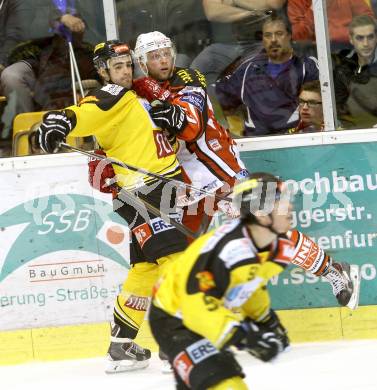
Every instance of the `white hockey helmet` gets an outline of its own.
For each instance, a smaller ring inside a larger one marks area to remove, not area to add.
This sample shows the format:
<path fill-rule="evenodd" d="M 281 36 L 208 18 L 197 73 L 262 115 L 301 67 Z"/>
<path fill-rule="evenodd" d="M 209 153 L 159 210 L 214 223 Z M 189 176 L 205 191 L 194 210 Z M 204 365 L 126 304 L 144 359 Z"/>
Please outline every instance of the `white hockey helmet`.
<path fill-rule="evenodd" d="M 154 31 L 148 33 L 140 34 L 137 38 L 134 53 L 138 61 L 142 64 L 147 65 L 147 53 L 156 50 L 166 48 L 171 48 L 172 52 L 173 62 L 174 65 L 175 61 L 176 53 L 174 45 L 170 38 L 158 31 Z"/>

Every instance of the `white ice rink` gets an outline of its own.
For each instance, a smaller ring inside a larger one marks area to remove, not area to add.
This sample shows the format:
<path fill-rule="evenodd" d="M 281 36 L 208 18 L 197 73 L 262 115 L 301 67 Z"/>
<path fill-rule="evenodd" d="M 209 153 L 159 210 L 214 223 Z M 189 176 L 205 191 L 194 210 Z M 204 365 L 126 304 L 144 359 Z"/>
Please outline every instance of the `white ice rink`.
<path fill-rule="evenodd" d="M 239 354 L 238 359 L 247 374 L 246 380 L 250 390 L 377 390 L 377 340 L 364 340 L 341 342 L 300 344 L 294 345 L 290 351 L 283 354 L 273 363 L 263 363 L 244 353 Z M 94 359 L 44 363 L 36 363 L 14 366 L 0 366 L 0 388 L 10 390 L 18 389 L 33 390 L 79 390 L 83 389 L 94 390 L 112 390 L 116 389 L 133 390 L 174 390 L 172 375 L 160 373 L 160 362 L 155 355 L 150 365 L 147 369 L 135 372 L 107 375 L 103 373 L 104 360 L 99 358 Z"/>

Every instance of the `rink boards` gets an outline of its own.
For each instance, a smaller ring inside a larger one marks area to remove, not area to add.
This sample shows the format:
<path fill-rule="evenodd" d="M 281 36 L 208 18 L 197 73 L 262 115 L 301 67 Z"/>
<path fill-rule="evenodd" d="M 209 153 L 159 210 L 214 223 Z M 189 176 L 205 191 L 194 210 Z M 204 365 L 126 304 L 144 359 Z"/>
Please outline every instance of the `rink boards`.
<path fill-rule="evenodd" d="M 0 331 L 0 364 L 14 363 L 35 359 L 46 360 L 104 355 L 108 342 L 108 321 L 111 317 L 113 301 L 127 273 L 128 263 L 128 227 L 112 211 L 110 198 L 91 189 L 87 182 L 86 157 L 70 154 L 64 155 L 27 157 L 0 160 L 0 194 L 2 201 L 0 208 Z M 250 171 L 268 171 L 281 176 L 297 190 L 294 224 L 324 247 L 334 257 L 360 266 L 362 276 L 361 307 L 355 312 L 337 307 L 328 283 L 292 267 L 270 283 L 273 306 L 278 309 L 293 342 L 377 337 L 376 305 L 377 297 L 376 225 L 375 221 L 377 178 L 377 137 L 373 131 L 345 132 L 240 140 L 242 157 Z M 147 326 L 141 335 L 141 344 L 153 346 Z M 161 228 L 161 224 L 156 223 L 155 229 Z"/>

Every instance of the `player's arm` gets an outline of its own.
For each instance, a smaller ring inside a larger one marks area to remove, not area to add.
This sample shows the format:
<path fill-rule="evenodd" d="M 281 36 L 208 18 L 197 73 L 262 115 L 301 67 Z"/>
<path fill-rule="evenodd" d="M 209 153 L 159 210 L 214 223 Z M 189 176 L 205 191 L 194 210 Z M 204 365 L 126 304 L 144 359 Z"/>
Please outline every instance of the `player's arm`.
<path fill-rule="evenodd" d="M 322 275 L 328 268 L 331 264 L 332 261 L 329 255 L 328 255 L 310 238 L 304 234 L 297 230 L 291 230 L 287 235 L 289 239 L 293 242 L 294 248 L 291 254 L 291 263 L 307 271 L 312 273 L 317 276 Z"/>
<path fill-rule="evenodd" d="M 37 140 L 42 150 L 48 153 L 56 152 L 59 148 L 59 143 L 65 141 L 67 136 L 82 137 L 98 134 L 101 130 L 101 123 L 108 123 L 113 116 L 113 111 L 109 109 L 114 106 L 125 94 L 128 90 L 120 89 L 118 95 L 112 95 L 100 90 L 97 95 L 84 98 L 78 106 L 71 106 L 59 111 L 50 111 L 44 114 L 41 124 L 37 131 Z"/>
<path fill-rule="evenodd" d="M 186 87 L 173 99 L 172 104 L 179 106 L 184 110 L 186 116 L 187 122 L 186 126 L 176 135 L 178 138 L 188 142 L 193 142 L 203 134 L 207 126 L 208 116 L 207 110 L 206 93 L 204 89 L 196 89 L 195 93 L 190 87 Z"/>
<path fill-rule="evenodd" d="M 206 128 L 208 119 L 207 95 L 205 78 L 198 70 L 181 69 L 177 74 L 178 81 L 182 86 L 178 93 L 172 93 L 168 90 L 163 88 L 157 81 L 149 77 L 134 80 L 133 84 L 133 88 L 139 96 L 143 97 L 152 103 L 152 108 L 150 114 L 156 125 L 166 130 L 172 135 L 189 142 L 193 142 L 202 135 Z M 182 80 L 179 79 L 182 74 Z"/>

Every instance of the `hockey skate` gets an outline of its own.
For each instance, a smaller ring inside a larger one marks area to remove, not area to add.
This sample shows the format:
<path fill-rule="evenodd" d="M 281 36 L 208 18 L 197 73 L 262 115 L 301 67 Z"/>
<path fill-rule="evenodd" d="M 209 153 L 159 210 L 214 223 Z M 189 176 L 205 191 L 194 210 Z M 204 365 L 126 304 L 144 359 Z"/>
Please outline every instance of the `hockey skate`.
<path fill-rule="evenodd" d="M 161 373 L 162 372 L 164 374 L 168 374 L 173 373 L 173 369 L 170 363 L 166 354 L 160 350 L 159 351 L 159 357 L 162 363 Z"/>
<path fill-rule="evenodd" d="M 106 373 L 115 373 L 136 370 L 146 368 L 149 364 L 151 356 L 151 352 L 149 349 L 145 349 L 138 345 L 131 339 L 120 339 L 116 341 L 113 337 L 109 347 L 107 356 L 108 360 L 108 364 L 105 370 Z"/>
<path fill-rule="evenodd" d="M 358 307 L 360 286 L 360 273 L 358 265 L 349 265 L 348 263 L 342 262 L 340 263 L 334 262 L 325 276 L 329 280 L 332 285 L 333 292 L 338 301 L 341 306 L 346 306 L 353 310 L 354 310 Z"/>

